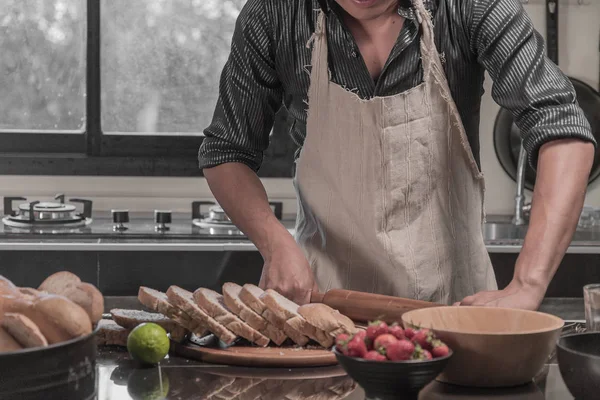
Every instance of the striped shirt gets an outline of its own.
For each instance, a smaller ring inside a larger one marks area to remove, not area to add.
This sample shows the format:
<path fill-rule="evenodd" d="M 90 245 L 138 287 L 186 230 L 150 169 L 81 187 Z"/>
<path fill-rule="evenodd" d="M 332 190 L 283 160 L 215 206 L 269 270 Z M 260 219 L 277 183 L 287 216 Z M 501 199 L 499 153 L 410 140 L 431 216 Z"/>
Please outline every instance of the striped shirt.
<path fill-rule="evenodd" d="M 546 55 L 545 44 L 518 0 L 425 0 L 426 7 L 432 12 L 436 45 L 442 57 L 447 78 L 475 157 L 479 164 L 479 137 L 480 107 L 485 70 L 493 80 L 492 97 L 501 106 L 511 111 L 521 131 L 524 144 L 534 168 L 540 146 L 553 139 L 574 138 L 595 142 L 590 126 L 577 102 L 574 89 L 570 81 Z M 318 0 L 248 0 L 238 17 L 229 57 L 221 76 L 218 101 L 212 122 L 204 131 L 206 137 L 199 150 L 199 167 L 206 168 L 229 162 L 240 162 L 257 171 L 262 163 L 276 112 L 284 105 L 287 109 L 291 135 L 298 148 L 302 147 L 306 133 L 307 99 L 311 50 L 306 45 L 314 31 L 319 4 Z M 376 96 L 389 96 L 403 92 L 420 84 L 423 78 L 419 44 L 420 33 L 417 20 L 409 14 L 386 64 L 376 82 L 372 79 L 350 32 L 344 25 L 342 11 L 334 0 L 327 0 L 331 8 L 327 20 L 327 33 L 332 81 L 366 99 Z"/>

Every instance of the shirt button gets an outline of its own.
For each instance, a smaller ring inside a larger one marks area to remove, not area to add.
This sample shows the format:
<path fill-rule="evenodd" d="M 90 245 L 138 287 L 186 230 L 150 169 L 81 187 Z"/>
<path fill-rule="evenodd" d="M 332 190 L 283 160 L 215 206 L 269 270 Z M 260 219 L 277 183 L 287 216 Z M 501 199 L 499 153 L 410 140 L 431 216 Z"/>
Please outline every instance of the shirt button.
<path fill-rule="evenodd" d="M 358 57 L 357 56 L 357 54 L 355 50 L 352 50 L 351 52 L 351 56 L 354 58 Z"/>

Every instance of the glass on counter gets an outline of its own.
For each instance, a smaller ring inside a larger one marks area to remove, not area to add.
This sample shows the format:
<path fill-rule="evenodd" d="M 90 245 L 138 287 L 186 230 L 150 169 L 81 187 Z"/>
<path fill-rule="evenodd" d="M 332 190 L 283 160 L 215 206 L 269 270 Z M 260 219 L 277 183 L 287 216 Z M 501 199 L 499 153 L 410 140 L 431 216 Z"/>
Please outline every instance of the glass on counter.
<path fill-rule="evenodd" d="M 584 287 L 584 301 L 585 307 L 586 327 L 587 331 L 592 332 L 600 332 L 600 284 L 590 284 L 585 286 Z"/>

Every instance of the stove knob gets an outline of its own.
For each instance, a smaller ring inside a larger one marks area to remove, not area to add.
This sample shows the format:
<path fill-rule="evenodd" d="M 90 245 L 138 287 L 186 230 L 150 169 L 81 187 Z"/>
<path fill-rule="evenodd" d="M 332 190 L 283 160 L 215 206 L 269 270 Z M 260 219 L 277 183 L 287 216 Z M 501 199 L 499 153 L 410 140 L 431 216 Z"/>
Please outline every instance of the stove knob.
<path fill-rule="evenodd" d="M 155 224 L 156 222 L 155 230 L 158 231 L 163 231 L 170 230 L 168 229 L 170 228 L 165 225 L 172 222 L 172 215 L 171 211 L 165 211 L 155 210 Z"/>
<path fill-rule="evenodd" d="M 112 210 L 111 212 L 112 214 L 114 226 L 113 224 L 113 230 L 118 231 L 123 231 L 129 229 L 123 225 L 125 224 L 123 223 L 128 223 L 129 221 L 129 214 L 128 210 Z"/>

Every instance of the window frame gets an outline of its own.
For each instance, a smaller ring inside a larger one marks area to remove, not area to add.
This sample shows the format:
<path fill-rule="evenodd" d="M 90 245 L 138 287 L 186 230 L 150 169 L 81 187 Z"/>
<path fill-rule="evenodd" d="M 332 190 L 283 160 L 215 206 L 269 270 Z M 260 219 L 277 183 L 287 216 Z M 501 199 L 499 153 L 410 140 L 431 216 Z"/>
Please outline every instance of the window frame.
<path fill-rule="evenodd" d="M 172 176 L 185 177 L 202 176 L 202 171 L 198 168 L 197 157 L 198 149 L 204 138 L 203 136 L 147 135 L 139 134 L 104 134 L 101 125 L 101 9 L 100 0 L 86 0 L 86 90 L 86 113 L 84 130 L 80 133 L 70 133 L 62 131 L 48 131 L 4 130 L 0 131 L 0 175 L 37 175 Z M 293 148 L 290 137 L 287 133 L 272 135 L 271 146 L 275 145 L 275 151 L 267 151 L 258 176 L 279 178 L 293 176 Z"/>

